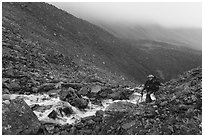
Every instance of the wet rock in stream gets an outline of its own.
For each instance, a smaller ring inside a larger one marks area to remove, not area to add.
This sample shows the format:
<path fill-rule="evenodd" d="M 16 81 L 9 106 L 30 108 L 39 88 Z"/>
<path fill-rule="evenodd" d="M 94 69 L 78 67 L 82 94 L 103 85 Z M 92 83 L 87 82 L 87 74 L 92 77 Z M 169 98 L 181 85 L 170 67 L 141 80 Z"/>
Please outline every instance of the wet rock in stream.
<path fill-rule="evenodd" d="M 60 98 L 62 101 L 66 101 L 70 103 L 71 105 L 76 107 L 80 109 L 83 109 L 87 107 L 89 102 L 88 101 L 87 99 L 83 98 L 80 96 L 78 96 L 77 91 L 70 87 L 68 89 L 64 88 L 61 90 L 60 94 Z"/>

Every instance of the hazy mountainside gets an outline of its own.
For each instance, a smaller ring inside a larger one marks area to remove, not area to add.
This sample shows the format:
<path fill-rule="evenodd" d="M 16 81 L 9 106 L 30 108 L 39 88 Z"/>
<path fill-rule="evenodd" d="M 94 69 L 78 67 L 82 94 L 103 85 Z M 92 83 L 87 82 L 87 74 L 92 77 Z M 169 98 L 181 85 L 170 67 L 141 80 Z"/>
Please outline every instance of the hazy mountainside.
<path fill-rule="evenodd" d="M 159 25 L 153 24 L 132 24 L 112 23 L 114 24 L 108 23 L 96 22 L 96 24 L 97 24 L 109 32 L 117 37 L 124 39 L 131 40 L 150 40 L 164 42 L 168 42 L 173 44 L 185 46 L 191 48 L 198 50 L 202 50 L 202 29 L 200 28 L 171 28 L 163 27 Z"/>
<path fill-rule="evenodd" d="M 124 42 L 115 37 L 101 28 L 75 17 L 72 15 L 55 7 L 45 3 L 3 3 L 2 21 L 3 27 L 7 28 L 20 34 L 22 37 L 31 41 L 39 43 L 44 49 L 48 48 L 54 51 L 57 51 L 73 59 L 74 62 L 79 65 L 87 64 L 99 67 L 104 70 L 111 71 L 113 74 L 122 75 L 129 79 L 140 82 L 144 82 L 146 80 L 146 76 L 151 73 L 159 76 L 165 80 L 168 80 L 187 70 L 201 65 L 201 52 L 192 50 L 184 47 L 171 44 L 165 42 L 147 41 L 138 41 Z"/>
<path fill-rule="evenodd" d="M 186 72 L 175 79 L 165 83 L 155 94 L 156 99 L 151 103 L 145 103 L 140 95 L 142 87 L 125 79 L 123 76 L 112 73 L 108 70 L 122 74 L 130 79 L 134 78 L 139 81 L 145 80 L 147 74 L 152 73 L 158 75 L 166 80 L 185 70 L 201 65 L 201 52 L 163 42 L 148 40 L 122 42 L 104 30 L 85 21 L 78 19 L 67 13 L 45 3 L 3 3 L 2 24 L 2 134 L 11 135 L 91 135 L 133 135 L 137 134 L 141 135 L 186 134 L 202 134 L 202 71 L 201 67 L 196 68 Z"/>

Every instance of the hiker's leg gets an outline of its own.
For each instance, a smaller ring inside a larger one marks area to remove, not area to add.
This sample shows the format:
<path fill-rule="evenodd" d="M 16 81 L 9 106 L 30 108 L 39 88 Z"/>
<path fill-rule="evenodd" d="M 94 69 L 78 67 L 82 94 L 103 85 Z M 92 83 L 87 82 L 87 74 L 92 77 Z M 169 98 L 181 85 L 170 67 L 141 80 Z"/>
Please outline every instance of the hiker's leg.
<path fill-rule="evenodd" d="M 151 99 L 151 95 L 152 93 L 150 91 L 149 96 L 149 102 L 150 102 L 154 101 Z"/>
<path fill-rule="evenodd" d="M 150 96 L 150 92 L 147 92 L 146 97 L 146 103 L 148 103 L 152 101 L 152 100 Z"/>
<path fill-rule="evenodd" d="M 153 98 L 156 98 L 155 94 L 156 90 L 152 90 L 150 94 L 150 98 L 151 98 L 151 94 Z M 151 101 L 153 101 L 152 98 Z"/>

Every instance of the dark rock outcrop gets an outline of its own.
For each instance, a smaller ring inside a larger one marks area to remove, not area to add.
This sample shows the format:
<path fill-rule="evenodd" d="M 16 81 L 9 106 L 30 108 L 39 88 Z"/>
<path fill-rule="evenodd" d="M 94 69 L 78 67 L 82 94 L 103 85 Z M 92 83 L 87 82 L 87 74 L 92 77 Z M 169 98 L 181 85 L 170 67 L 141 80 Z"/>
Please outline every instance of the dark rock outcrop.
<path fill-rule="evenodd" d="M 24 135 L 37 134 L 41 127 L 41 123 L 39 121 L 37 117 L 32 111 L 28 105 L 21 99 L 15 99 L 11 100 L 6 100 L 7 103 L 3 102 L 2 109 L 2 134 L 11 135 Z"/>
<path fill-rule="evenodd" d="M 108 97 L 114 100 L 118 100 L 129 99 L 130 96 L 133 92 L 134 91 L 123 88 L 118 88 L 120 89 L 116 89 L 116 91 L 111 94 L 107 95 L 110 96 Z"/>
<path fill-rule="evenodd" d="M 43 93 L 44 92 L 45 93 L 51 90 L 56 89 L 56 87 L 55 83 L 47 83 L 43 84 L 38 87 L 37 86 L 36 93 Z"/>
<path fill-rule="evenodd" d="M 81 97 L 77 95 L 76 89 L 75 91 L 73 88 L 69 87 L 68 89 L 64 88 L 61 90 L 60 94 L 60 98 L 61 100 L 69 102 L 70 104 L 80 109 L 83 109 L 87 107 L 88 105 L 88 100 Z"/>

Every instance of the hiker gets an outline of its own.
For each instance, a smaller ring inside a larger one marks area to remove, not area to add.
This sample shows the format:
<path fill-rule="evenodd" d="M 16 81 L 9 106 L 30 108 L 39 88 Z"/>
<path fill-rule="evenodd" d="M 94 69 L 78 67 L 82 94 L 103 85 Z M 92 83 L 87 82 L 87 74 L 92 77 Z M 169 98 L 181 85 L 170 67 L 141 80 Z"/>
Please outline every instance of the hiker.
<path fill-rule="evenodd" d="M 162 85 L 156 77 L 152 75 L 149 75 L 147 78 L 149 79 L 147 80 L 141 93 L 142 97 L 143 96 L 143 92 L 145 89 L 147 94 L 146 95 L 146 103 L 148 103 L 152 102 L 152 100 L 150 96 L 153 92 L 154 93 L 159 90 L 159 86 L 163 86 Z"/>

